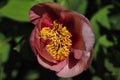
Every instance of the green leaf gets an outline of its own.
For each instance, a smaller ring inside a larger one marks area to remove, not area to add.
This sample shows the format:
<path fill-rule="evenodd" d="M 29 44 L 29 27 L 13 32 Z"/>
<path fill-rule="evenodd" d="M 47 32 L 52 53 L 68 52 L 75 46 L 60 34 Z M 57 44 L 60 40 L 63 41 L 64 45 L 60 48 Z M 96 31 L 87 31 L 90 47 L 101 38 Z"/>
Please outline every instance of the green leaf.
<path fill-rule="evenodd" d="M 112 29 L 119 30 L 120 30 L 120 21 L 119 23 L 120 19 L 120 13 L 116 14 L 115 14 L 109 17 L 109 19 L 113 26 L 112 25 Z"/>
<path fill-rule="evenodd" d="M 59 80 L 74 80 L 71 78 L 59 78 Z"/>
<path fill-rule="evenodd" d="M 105 64 L 104 64 L 107 70 L 112 71 L 114 71 L 114 67 L 112 63 L 110 63 L 108 59 L 105 59 Z"/>
<path fill-rule="evenodd" d="M 73 10 L 78 12 L 82 14 L 85 14 L 87 6 L 87 0 L 58 0 L 58 4 L 59 3 L 63 6 L 70 10 Z"/>
<path fill-rule="evenodd" d="M 15 51 L 20 52 L 21 47 L 24 44 L 24 40 L 21 39 L 23 38 L 23 36 L 18 36 L 14 38 L 14 39 L 17 44 L 16 46 L 13 48 Z M 21 41 L 22 40 L 22 41 Z"/>
<path fill-rule="evenodd" d="M 13 49 L 18 52 L 20 52 L 21 46 L 21 44 L 17 44 L 19 45 L 16 45 Z"/>
<path fill-rule="evenodd" d="M 53 2 L 55 0 L 34 0 L 39 3 L 42 2 Z"/>
<path fill-rule="evenodd" d="M 42 2 L 50 1 L 49 2 L 54 0 L 44 0 L 46 1 L 40 0 L 9 0 L 8 3 L 9 4 L 7 4 L 2 8 L 0 9 L 0 13 L 5 16 L 12 19 L 19 21 L 29 21 L 29 10 L 35 3 Z"/>
<path fill-rule="evenodd" d="M 39 73 L 36 71 L 29 71 L 26 75 L 25 80 L 37 80 L 39 77 Z"/>
<path fill-rule="evenodd" d="M 21 42 L 19 41 L 24 37 L 22 36 L 18 36 L 14 38 L 15 42 L 17 43 Z"/>
<path fill-rule="evenodd" d="M 111 12 L 109 10 L 114 7 L 112 5 L 108 5 L 110 6 L 107 6 L 97 12 L 94 16 L 96 18 L 96 22 L 97 21 L 102 24 L 102 25 L 108 29 L 110 29 L 110 23 L 108 18 L 108 14 Z"/>
<path fill-rule="evenodd" d="M 0 65 L 0 80 L 5 80 L 6 76 L 5 72 L 4 72 L 4 67 L 2 65 Z M 0 63 L 1 64 L 1 63 Z"/>
<path fill-rule="evenodd" d="M 11 74 L 11 75 L 14 79 L 17 75 L 18 73 L 18 70 L 14 69 Z"/>
<path fill-rule="evenodd" d="M 114 43 L 108 40 L 106 35 L 104 35 L 100 37 L 99 40 L 100 45 L 104 46 L 105 47 L 110 47 L 114 45 Z"/>
<path fill-rule="evenodd" d="M 114 77 L 115 75 L 116 80 L 120 80 L 120 68 L 119 67 L 115 67 L 108 59 L 105 59 L 105 64 L 104 64 L 107 70 L 113 73 L 112 74 Z"/>
<path fill-rule="evenodd" d="M 105 27 L 105 28 L 110 29 L 110 27 L 111 29 L 110 24 L 108 16 L 109 12 L 110 13 L 109 9 L 113 8 L 113 5 L 109 5 L 101 9 L 96 13 L 94 15 L 91 19 L 90 21 L 92 25 L 94 33 L 95 33 L 95 35 L 96 41 L 100 36 L 100 30 L 99 32 L 100 28 L 100 27 L 98 23 L 99 23 Z"/>
<path fill-rule="evenodd" d="M 89 68 L 89 69 L 91 73 L 91 74 L 95 74 L 95 68 L 93 68 L 92 64 Z"/>
<path fill-rule="evenodd" d="M 115 68 L 115 71 L 113 75 L 116 75 L 114 76 L 118 79 L 116 80 L 120 80 L 120 68 Z"/>
<path fill-rule="evenodd" d="M 97 56 L 100 48 L 100 44 L 98 42 L 95 44 L 94 51 L 94 56 L 93 54 L 94 60 L 97 60 Z"/>
<path fill-rule="evenodd" d="M 9 37 L 8 39 L 6 38 L 5 37 L 1 32 L 0 34 L 0 64 L 2 62 L 3 63 L 7 61 L 10 49 L 10 46 L 8 42 L 10 39 Z M 3 48 L 3 46 L 4 46 L 4 47 Z"/>
<path fill-rule="evenodd" d="M 103 1 L 100 0 L 95 0 L 95 2 L 99 8 L 101 6 L 101 2 Z"/>
<path fill-rule="evenodd" d="M 90 21 L 91 24 L 94 32 L 95 34 L 95 39 L 98 40 L 100 36 L 100 30 L 99 32 L 100 28 L 96 21 L 94 15 Z"/>
<path fill-rule="evenodd" d="M 91 79 L 94 80 L 102 80 L 100 77 L 96 76 L 95 76 Z"/>
<path fill-rule="evenodd" d="M 82 14 L 85 14 L 86 12 L 87 4 L 88 4 L 87 0 L 79 0 L 79 4 L 77 10 L 76 11 Z"/>
<path fill-rule="evenodd" d="M 94 60 L 97 60 L 97 57 L 100 50 L 100 46 L 102 46 L 104 53 L 107 53 L 107 49 L 106 48 L 113 46 L 115 41 L 113 42 L 108 40 L 106 35 L 101 36 L 98 40 L 97 40 L 95 45 L 94 48 L 94 56 L 93 54 Z"/>

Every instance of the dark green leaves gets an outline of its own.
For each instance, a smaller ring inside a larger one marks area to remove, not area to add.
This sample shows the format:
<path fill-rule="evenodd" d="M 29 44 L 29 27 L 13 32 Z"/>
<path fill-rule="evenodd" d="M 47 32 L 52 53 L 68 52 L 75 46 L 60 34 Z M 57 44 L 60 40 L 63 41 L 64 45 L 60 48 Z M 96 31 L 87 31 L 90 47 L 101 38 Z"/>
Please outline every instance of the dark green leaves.
<path fill-rule="evenodd" d="M 111 29 L 111 26 L 109 21 L 108 14 L 111 12 L 109 10 L 114 7 L 111 5 L 109 5 L 101 9 L 96 13 L 95 13 L 91 19 L 92 20 L 90 20 L 94 30 L 96 39 L 98 39 L 100 36 L 100 30 L 99 32 L 100 28 L 99 24 L 100 24 L 106 28 L 109 29 Z"/>
<path fill-rule="evenodd" d="M 9 56 L 10 46 L 8 42 L 10 41 L 10 38 L 6 38 L 1 32 L 0 34 L 0 64 L 6 62 Z"/>
<path fill-rule="evenodd" d="M 112 25 L 113 25 L 112 28 L 112 29 L 116 30 L 120 30 L 120 21 L 119 23 L 120 19 L 120 13 L 116 14 L 115 13 L 112 17 L 111 15 L 109 19 Z"/>
<path fill-rule="evenodd" d="M 87 6 L 87 0 L 58 0 L 59 3 L 65 7 L 70 10 L 73 10 L 78 12 L 82 14 L 85 14 Z"/>
<path fill-rule="evenodd" d="M 99 44 L 103 46 L 104 47 L 110 47 L 114 45 L 114 43 L 108 40 L 106 35 L 105 35 L 99 38 Z"/>

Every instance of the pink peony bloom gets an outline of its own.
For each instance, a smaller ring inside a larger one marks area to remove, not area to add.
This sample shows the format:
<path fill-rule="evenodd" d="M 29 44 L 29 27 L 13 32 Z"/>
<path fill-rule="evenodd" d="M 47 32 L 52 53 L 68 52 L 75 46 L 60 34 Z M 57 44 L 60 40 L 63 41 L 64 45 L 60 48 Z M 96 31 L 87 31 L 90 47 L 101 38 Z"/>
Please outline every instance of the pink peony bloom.
<path fill-rule="evenodd" d="M 62 77 L 72 77 L 77 75 L 81 73 L 88 68 L 88 67 L 91 63 L 92 59 L 92 53 L 94 41 L 94 35 L 89 22 L 84 16 L 73 11 L 70 11 L 68 10 L 56 3 L 49 2 L 47 3 L 40 3 L 38 4 L 33 6 L 30 11 L 30 19 L 31 21 L 35 26 L 31 34 L 30 39 L 30 44 L 32 48 L 33 51 L 37 57 L 39 64 L 48 69 L 55 71 L 57 76 Z"/>

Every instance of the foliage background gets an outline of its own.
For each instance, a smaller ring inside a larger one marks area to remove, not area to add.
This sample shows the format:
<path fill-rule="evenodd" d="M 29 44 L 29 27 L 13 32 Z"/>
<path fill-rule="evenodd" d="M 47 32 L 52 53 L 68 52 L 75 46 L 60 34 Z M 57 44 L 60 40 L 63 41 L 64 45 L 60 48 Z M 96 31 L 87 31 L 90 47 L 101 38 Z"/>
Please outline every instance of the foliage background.
<path fill-rule="evenodd" d="M 53 0 L 24 0 L 0 0 L 0 80 L 120 80 L 120 60 L 119 62 L 120 56 L 120 5 L 120 1 L 118 0 Z M 57 2 L 64 6 L 65 7 L 71 10 L 77 11 L 77 12 L 85 15 L 90 21 L 93 27 L 93 28 L 95 35 L 95 40 L 96 38 L 94 49 L 94 53 L 92 65 L 85 71 L 81 74 L 75 77 L 71 78 L 60 78 L 55 75 L 55 73 L 49 70 L 45 69 L 39 65 L 34 54 L 31 50 L 29 43 L 29 37 L 31 32 L 34 27 L 34 26 L 29 20 L 28 16 L 28 12 L 32 5 L 33 5 L 40 2 L 48 2 L 46 1 L 53 2 Z"/>

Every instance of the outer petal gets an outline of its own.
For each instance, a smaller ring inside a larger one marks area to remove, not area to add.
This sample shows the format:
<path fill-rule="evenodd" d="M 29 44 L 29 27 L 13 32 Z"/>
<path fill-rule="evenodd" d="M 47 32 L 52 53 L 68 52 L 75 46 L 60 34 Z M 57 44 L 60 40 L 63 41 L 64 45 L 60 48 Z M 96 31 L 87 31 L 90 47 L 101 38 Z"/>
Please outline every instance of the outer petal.
<path fill-rule="evenodd" d="M 41 19 L 43 15 L 43 14 L 48 13 L 51 17 L 52 20 L 57 19 L 59 17 L 59 13 L 63 10 L 65 10 L 65 8 L 56 3 L 48 2 L 44 3 L 40 3 L 32 7 L 29 13 L 30 19 L 32 23 L 36 25 L 38 22 L 39 24 L 39 22 Z"/>
<path fill-rule="evenodd" d="M 95 41 L 94 40 L 94 34 L 91 28 L 90 26 L 89 28 L 90 25 L 86 23 L 83 24 L 84 28 L 83 26 L 82 31 L 83 38 L 85 42 L 86 50 L 89 51 L 92 49 Z M 86 19 L 86 21 L 87 21 L 87 20 Z"/>
<path fill-rule="evenodd" d="M 86 70 L 86 68 L 91 64 L 88 64 L 89 60 L 92 58 L 91 53 L 92 52 L 87 52 L 85 51 L 83 56 L 82 57 L 77 63 L 73 65 L 73 60 L 69 60 L 69 62 L 61 71 L 57 72 L 57 76 L 67 78 L 68 77 L 72 77 L 77 75 L 81 73 L 85 70 Z"/>
<path fill-rule="evenodd" d="M 50 63 L 43 58 L 39 55 L 37 55 L 37 57 L 39 64 L 40 64 L 44 67 L 51 70 L 59 72 L 57 71 L 59 71 L 64 68 L 64 67 L 68 62 L 68 58 L 65 59 L 65 60 L 55 64 L 51 63 Z"/>
<path fill-rule="evenodd" d="M 30 14 L 29 18 L 30 16 L 30 20 L 33 24 L 37 24 L 40 20 L 40 16 L 36 14 L 35 13 L 34 11 L 30 10 L 29 14 Z"/>
<path fill-rule="evenodd" d="M 46 68 L 50 69 L 53 64 L 54 63 L 51 63 L 45 60 L 42 56 L 38 55 L 36 55 L 37 57 L 37 61 L 38 59 L 39 64 Z"/>

